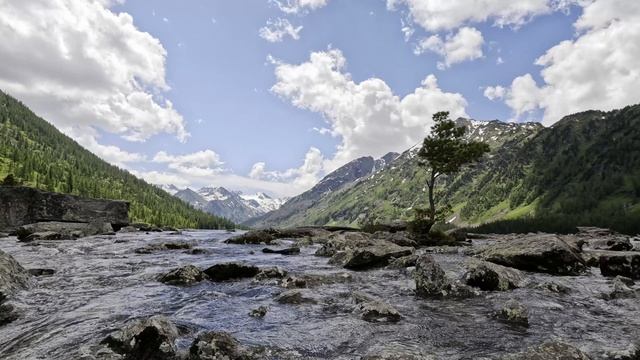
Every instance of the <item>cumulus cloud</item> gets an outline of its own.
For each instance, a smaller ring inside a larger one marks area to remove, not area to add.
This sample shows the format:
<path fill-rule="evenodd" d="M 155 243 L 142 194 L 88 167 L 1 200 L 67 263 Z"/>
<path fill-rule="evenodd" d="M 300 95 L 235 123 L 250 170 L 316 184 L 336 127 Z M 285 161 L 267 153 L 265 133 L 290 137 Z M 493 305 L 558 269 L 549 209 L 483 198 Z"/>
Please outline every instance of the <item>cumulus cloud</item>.
<path fill-rule="evenodd" d="M 0 32 L 3 36 L 0 42 L 0 88 L 23 101 L 34 110 L 69 135 L 96 134 L 88 129 L 100 130 L 119 135 L 131 141 L 143 141 L 157 134 L 170 132 L 183 142 L 188 136 L 183 118 L 161 94 L 170 89 L 165 80 L 165 65 L 166 51 L 157 39 L 135 27 L 132 17 L 125 13 L 116 14 L 107 9 L 121 0 L 32 0 L 28 1 L 0 1 Z M 116 147 L 100 146 L 95 138 L 89 139 L 85 137 L 81 142 L 109 161 L 121 155 L 126 159 L 137 158 L 119 153 Z"/>
<path fill-rule="evenodd" d="M 202 176 L 209 176 L 225 171 L 222 167 L 223 163 L 218 154 L 211 150 L 205 150 L 183 155 L 171 155 L 163 151 L 158 152 L 154 157 L 152 161 L 158 163 L 166 163 L 169 169 L 175 170 L 182 174 Z"/>
<path fill-rule="evenodd" d="M 259 36 L 266 40 L 270 42 L 281 42 L 287 36 L 288 36 L 297 41 L 300 37 L 299 33 L 303 28 L 303 26 L 294 27 L 287 19 L 279 18 L 275 20 L 268 20 L 267 25 L 259 30 Z"/>
<path fill-rule="evenodd" d="M 420 87 L 403 98 L 397 97 L 383 80 L 373 77 L 357 84 L 345 70 L 346 60 L 340 50 L 332 49 L 323 52 L 315 52 L 310 55 L 309 61 L 296 65 L 276 62 L 275 74 L 278 81 L 270 90 L 300 108 L 320 113 L 325 117 L 331 134 L 341 140 L 334 158 L 325 161 L 325 171 L 330 171 L 357 157 L 370 155 L 380 156 L 390 151 L 403 150 L 418 143 L 425 135 L 432 122 L 431 118 L 433 113 L 444 110 L 450 111 L 453 117 L 466 116 L 465 108 L 467 103 L 462 94 L 445 92 L 439 88 L 436 77 L 432 75 L 427 76 Z"/>
<path fill-rule="evenodd" d="M 577 0 L 488 0 L 466 1 L 436 0 L 387 0 L 387 7 L 392 10 L 405 5 L 413 22 L 427 30 L 433 32 L 444 30 L 451 30 L 469 23 L 478 23 L 492 20 L 496 26 L 520 26 L 536 15 L 548 13 L 559 8 L 564 8 Z"/>
<path fill-rule="evenodd" d="M 266 163 L 260 162 L 254 164 L 249 174 L 249 178 L 275 182 L 291 183 L 294 187 L 302 189 L 308 189 L 317 183 L 321 174 L 322 175 L 324 158 L 319 149 L 311 147 L 305 156 L 304 162 L 300 167 L 287 170 L 282 172 L 266 170 Z"/>
<path fill-rule="evenodd" d="M 484 43 L 484 39 L 480 31 L 471 27 L 461 27 L 455 35 L 450 33 L 444 40 L 438 35 L 433 35 L 420 41 L 414 51 L 417 55 L 427 51 L 433 52 L 443 57 L 445 62 L 438 62 L 438 68 L 441 69 L 447 68 L 454 64 L 477 59 L 483 56 L 482 46 Z"/>
<path fill-rule="evenodd" d="M 493 101 L 496 100 L 504 98 L 505 94 L 506 94 L 506 90 L 504 87 L 500 86 L 490 86 L 484 89 L 484 96 Z"/>
<path fill-rule="evenodd" d="M 640 5 L 636 0 L 597 0 L 586 4 L 582 15 L 574 24 L 579 33 L 576 39 L 564 41 L 551 48 L 542 56 L 536 60 L 536 64 L 542 66 L 541 76 L 544 82 L 539 85 L 529 73 L 515 78 L 505 95 L 505 101 L 513 110 L 516 117 L 538 109 L 544 110 L 543 124 L 549 125 L 572 113 L 592 109 L 609 110 L 640 102 L 640 93 L 636 90 L 640 80 Z"/>
<path fill-rule="evenodd" d="M 328 0 L 270 0 L 270 2 L 274 4 L 283 12 L 289 14 L 298 14 L 318 9 L 323 7 L 327 5 Z"/>

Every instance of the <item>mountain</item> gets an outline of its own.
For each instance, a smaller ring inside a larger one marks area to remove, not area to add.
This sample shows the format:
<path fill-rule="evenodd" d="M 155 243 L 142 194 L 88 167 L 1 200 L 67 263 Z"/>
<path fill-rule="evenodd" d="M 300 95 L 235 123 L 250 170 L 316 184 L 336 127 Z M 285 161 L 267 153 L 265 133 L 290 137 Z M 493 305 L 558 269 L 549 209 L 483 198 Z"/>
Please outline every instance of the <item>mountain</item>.
<path fill-rule="evenodd" d="M 334 171 L 326 176 L 317 184 L 311 189 L 297 196 L 290 199 L 286 202 L 278 209 L 261 216 L 248 220 L 244 224 L 250 226 L 258 227 L 275 226 L 285 226 L 304 223 L 307 210 L 313 207 L 321 201 L 336 192 L 348 187 L 361 179 L 383 170 L 400 155 L 396 153 L 389 153 L 381 158 L 376 160 L 372 157 L 363 157 L 352 161 Z"/>
<path fill-rule="evenodd" d="M 0 180 L 9 174 L 15 174 L 25 185 L 45 190 L 96 198 L 127 200 L 131 203 L 130 216 L 132 221 L 186 228 L 221 228 L 234 226 L 231 222 L 196 210 L 157 187 L 137 178 L 128 172 L 105 162 L 60 132 L 50 124 L 36 115 L 20 102 L 0 91 Z"/>
<path fill-rule="evenodd" d="M 276 210 L 284 203 L 284 199 L 274 199 L 264 193 L 259 193 L 251 195 L 245 195 L 239 192 L 233 192 L 228 190 L 223 187 L 204 187 L 195 192 L 189 188 L 175 192 L 173 195 L 196 208 L 211 214 L 229 219 L 236 222 L 242 222 L 264 214 L 270 211 Z M 169 191 L 173 186 L 168 187 Z"/>
<path fill-rule="evenodd" d="M 588 224 L 622 227 L 632 223 L 640 223 L 640 104 L 611 112 L 590 111 L 568 116 L 548 129 L 537 123 L 504 123 L 499 121 L 481 122 L 463 119 L 457 119 L 458 125 L 468 127 L 467 139 L 487 141 L 492 150 L 480 163 L 466 168 L 454 176 L 442 178 L 437 191 L 452 207 L 453 213 L 449 220 L 460 225 L 478 224 L 497 220 L 530 217 L 561 218 L 576 224 Z M 309 225 L 317 224 L 354 225 L 411 218 L 413 207 L 424 207 L 426 203 L 425 171 L 417 165 L 418 146 L 406 151 L 383 169 L 372 175 L 360 178 L 349 185 L 320 197 L 309 198 L 309 202 L 289 213 L 283 212 L 293 200 L 286 204 L 280 210 L 265 215 L 256 226 Z"/>

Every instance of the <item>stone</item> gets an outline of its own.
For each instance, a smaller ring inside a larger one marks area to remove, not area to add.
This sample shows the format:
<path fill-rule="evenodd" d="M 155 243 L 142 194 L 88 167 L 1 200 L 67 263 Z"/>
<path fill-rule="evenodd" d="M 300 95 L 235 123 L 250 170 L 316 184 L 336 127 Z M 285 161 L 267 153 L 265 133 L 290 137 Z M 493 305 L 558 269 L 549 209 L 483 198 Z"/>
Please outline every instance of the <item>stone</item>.
<path fill-rule="evenodd" d="M 0 301 L 0 326 L 2 326 L 10 323 L 18 319 L 20 317 L 19 316 L 15 309 L 13 305 L 8 304 L 4 304 Z"/>
<path fill-rule="evenodd" d="M 302 291 L 303 290 L 296 289 L 292 290 L 289 290 L 282 293 L 275 298 L 276 302 L 283 304 L 292 304 L 296 305 L 305 304 L 315 304 L 318 302 L 311 297 L 307 296 L 307 293 Z"/>
<path fill-rule="evenodd" d="M 640 279 L 640 252 L 609 252 L 605 254 L 602 254 L 599 258 L 599 264 L 600 270 L 603 276 L 612 277 L 618 275 L 635 279 Z"/>
<path fill-rule="evenodd" d="M 457 298 L 459 299 L 472 297 L 478 295 L 475 291 L 467 285 L 457 282 L 452 281 L 448 279 L 444 271 L 431 255 L 421 255 L 416 262 L 416 268 L 414 272 L 414 278 L 416 285 L 416 294 L 421 297 L 426 298 L 433 298 L 437 299 L 448 298 Z"/>
<path fill-rule="evenodd" d="M 546 273 L 557 275 L 577 275 L 583 273 L 586 268 L 585 262 L 580 255 L 577 248 L 564 241 L 558 236 L 554 234 L 529 234 L 527 235 L 520 235 L 494 242 L 480 250 L 478 254 L 482 259 L 501 265 L 528 271 Z"/>
<path fill-rule="evenodd" d="M 524 282 L 524 277 L 522 273 L 515 269 L 484 261 L 473 259 L 467 262 L 467 271 L 463 276 L 464 282 L 470 286 L 479 288 L 484 291 L 505 291 L 521 287 Z"/>
<path fill-rule="evenodd" d="M 300 248 L 298 247 L 291 247 L 293 248 L 288 248 L 277 250 L 266 248 L 262 249 L 263 254 L 264 253 L 271 254 L 292 255 L 296 255 L 300 254 Z"/>
<path fill-rule="evenodd" d="M 388 265 L 387 268 L 392 269 L 402 269 L 415 266 L 418 258 L 418 256 L 414 254 L 397 258 L 391 260 Z"/>
<path fill-rule="evenodd" d="M 64 234 L 56 232 L 50 231 L 45 231 L 43 232 L 38 232 L 32 233 L 20 239 L 20 241 L 25 242 L 31 242 L 41 240 L 69 240 L 81 237 L 82 233 L 76 233 L 76 232 L 69 234 Z"/>
<path fill-rule="evenodd" d="M 261 269 L 260 271 L 255 277 L 256 280 L 277 279 L 281 279 L 286 277 L 287 275 L 287 271 L 278 267 L 273 267 L 269 268 Z"/>
<path fill-rule="evenodd" d="M 193 265 L 188 265 L 173 270 L 167 273 L 160 276 L 159 279 L 160 282 L 171 285 L 191 285 L 202 281 L 207 279 L 207 275 L 201 270 L 197 267 Z"/>
<path fill-rule="evenodd" d="M 620 276 L 616 276 L 612 282 L 612 286 L 613 288 L 612 292 L 603 295 L 603 298 L 607 300 L 631 298 L 635 298 L 640 295 L 640 291 L 633 289 L 635 283 L 632 279 Z"/>
<path fill-rule="evenodd" d="M 30 279 L 29 273 L 10 255 L 0 250 L 0 301 L 19 290 L 25 289 L 29 285 Z"/>
<path fill-rule="evenodd" d="M 18 240 L 26 242 L 37 240 L 67 240 L 96 235 L 108 234 L 113 232 L 112 225 L 101 220 L 97 220 L 89 223 L 57 222 L 41 222 L 20 226 L 17 230 Z"/>
<path fill-rule="evenodd" d="M 225 243 L 234 244 L 263 244 L 270 245 L 272 241 L 276 240 L 276 238 L 273 234 L 268 231 L 264 230 L 256 230 L 254 231 L 250 231 L 238 236 L 233 237 L 226 240 L 225 239 Z"/>
<path fill-rule="evenodd" d="M 389 265 L 391 259 L 407 256 L 412 254 L 415 249 L 408 247 L 404 247 L 385 241 L 379 241 L 372 245 L 353 249 L 348 249 L 342 252 L 339 252 L 333 255 L 329 262 L 331 264 L 338 265 L 350 270 L 360 270 Z"/>
<path fill-rule="evenodd" d="M 417 247 L 418 243 L 415 240 L 411 239 L 405 231 L 395 232 L 378 231 L 374 233 L 372 238 L 375 239 L 385 240 L 400 246 L 413 247 Z"/>
<path fill-rule="evenodd" d="M 177 348 L 175 342 L 178 337 L 178 331 L 174 324 L 167 318 L 163 316 L 154 316 L 144 319 L 135 320 L 127 324 L 120 330 L 114 332 L 106 337 L 101 343 L 107 346 L 115 352 L 125 357 L 125 359 L 154 360 L 171 360 L 178 359 Z"/>
<path fill-rule="evenodd" d="M 55 274 L 55 270 L 53 269 L 35 268 L 31 268 L 33 269 L 28 269 L 28 272 L 30 275 L 38 277 L 39 276 L 50 276 L 54 274 Z"/>
<path fill-rule="evenodd" d="M 211 280 L 217 282 L 245 278 L 250 278 L 256 276 L 260 271 L 259 267 L 237 263 L 223 263 L 221 264 L 217 264 L 207 268 L 204 272 Z"/>
<path fill-rule="evenodd" d="M 141 254 L 148 254 L 159 251 L 178 250 L 188 250 L 192 249 L 192 245 L 188 243 L 181 243 L 177 242 L 175 243 L 158 243 L 149 245 L 145 247 L 136 249 L 134 253 Z"/>
<path fill-rule="evenodd" d="M 400 321 L 402 317 L 400 313 L 392 306 L 381 301 L 376 300 L 374 301 L 363 302 L 357 305 L 356 311 L 359 313 L 361 318 L 366 321 L 371 322 L 387 322 L 391 323 Z"/>
<path fill-rule="evenodd" d="M 503 357 L 502 360 L 591 360 L 589 356 L 573 346 L 561 342 L 551 341 L 535 347 L 530 348 L 524 352 Z"/>
<path fill-rule="evenodd" d="M 264 306 L 260 306 L 260 307 L 254 309 L 253 308 L 249 314 L 249 316 L 257 318 L 262 318 L 266 315 L 268 311 L 268 307 Z"/>
<path fill-rule="evenodd" d="M 88 223 L 98 220 L 111 224 L 114 229 L 118 229 L 129 224 L 129 203 L 124 201 L 105 200 L 84 198 L 72 195 L 48 192 L 29 187 L 12 187 L 0 186 L 0 204 L 4 204 L 0 209 L 0 229 L 14 229 L 24 225 L 39 222 L 65 222 Z"/>
<path fill-rule="evenodd" d="M 494 313 L 494 317 L 501 321 L 511 324 L 525 327 L 529 327 L 528 311 L 526 307 L 517 301 L 511 300 L 506 303 L 501 309 Z"/>
<path fill-rule="evenodd" d="M 588 242 L 588 247 L 592 249 L 600 250 L 619 251 L 629 251 L 633 249 L 633 245 L 628 237 L 618 236 L 613 237 L 594 239 Z"/>
<path fill-rule="evenodd" d="M 122 233 L 133 233 L 138 232 L 138 229 L 132 226 L 127 226 L 123 227 L 117 232 Z"/>
<path fill-rule="evenodd" d="M 257 359 L 252 355 L 251 351 L 245 348 L 232 336 L 226 332 L 214 331 L 200 334 L 193 342 L 189 350 L 188 360 L 248 360 Z"/>

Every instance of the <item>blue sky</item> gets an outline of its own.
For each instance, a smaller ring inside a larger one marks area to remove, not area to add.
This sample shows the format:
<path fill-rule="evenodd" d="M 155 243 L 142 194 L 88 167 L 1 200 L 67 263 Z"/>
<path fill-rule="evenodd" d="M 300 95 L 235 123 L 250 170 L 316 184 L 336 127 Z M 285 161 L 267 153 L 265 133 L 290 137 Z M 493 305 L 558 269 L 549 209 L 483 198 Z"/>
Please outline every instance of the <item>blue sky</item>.
<path fill-rule="evenodd" d="M 564 115 L 592 106 L 606 110 L 637 101 L 638 95 L 604 96 L 596 90 L 607 76 L 622 76 L 621 83 L 637 84 L 638 64 L 616 60 L 634 55 L 637 49 L 623 50 L 602 42 L 608 35 L 626 43 L 640 37 L 636 24 L 640 11 L 633 0 L 528 0 L 514 3 L 503 0 L 488 0 L 486 7 L 464 1 L 424 0 L 263 0 L 224 1 L 60 0 L 57 5 L 41 0 L 27 6 L 16 0 L 3 5 L 6 16 L 0 16 L 0 29 L 8 35 L 7 62 L 16 61 L 15 72 L 0 71 L 0 87 L 27 103 L 38 113 L 98 155 L 157 184 L 175 183 L 180 186 L 220 185 L 247 192 L 263 190 L 275 195 L 292 195 L 309 187 L 330 170 L 361 155 L 379 156 L 389 150 L 402 151 L 426 134 L 432 112 L 448 110 L 480 120 L 537 121 L 550 125 Z M 26 49 L 51 44 L 49 58 L 58 60 L 62 75 L 50 76 L 51 89 L 29 90 L 28 74 L 43 70 L 43 64 L 25 65 L 20 52 L 8 49 L 13 41 Z M 274 42 L 260 36 L 260 30 L 278 21 L 287 21 L 297 32 Z M 602 44 L 604 53 L 623 51 L 604 68 L 592 44 Z M 74 71 L 107 78 L 103 87 L 76 79 Z M 61 12 L 60 18 L 36 24 L 33 19 L 52 10 Z M 21 26 L 37 29 L 39 37 L 20 31 Z M 78 89 L 61 95 L 53 89 Z M 66 113 L 59 110 L 62 103 L 70 107 Z M 593 71 L 603 71 L 602 77 L 593 77 Z M 622 36 L 616 26 L 625 27 Z"/>

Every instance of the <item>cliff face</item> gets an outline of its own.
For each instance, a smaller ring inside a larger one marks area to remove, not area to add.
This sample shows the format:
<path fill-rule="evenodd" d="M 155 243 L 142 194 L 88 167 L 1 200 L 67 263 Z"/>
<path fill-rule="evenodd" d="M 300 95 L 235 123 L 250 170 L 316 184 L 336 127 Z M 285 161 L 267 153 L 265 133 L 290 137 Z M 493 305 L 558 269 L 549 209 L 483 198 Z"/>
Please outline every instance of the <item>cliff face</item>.
<path fill-rule="evenodd" d="M 39 222 L 51 222 L 49 221 L 87 223 L 98 220 L 111 224 L 115 230 L 129 224 L 129 203 L 125 201 L 91 199 L 65 194 L 47 192 L 32 188 L 20 187 L 0 186 L 0 229 L 14 229 L 23 225 Z"/>

